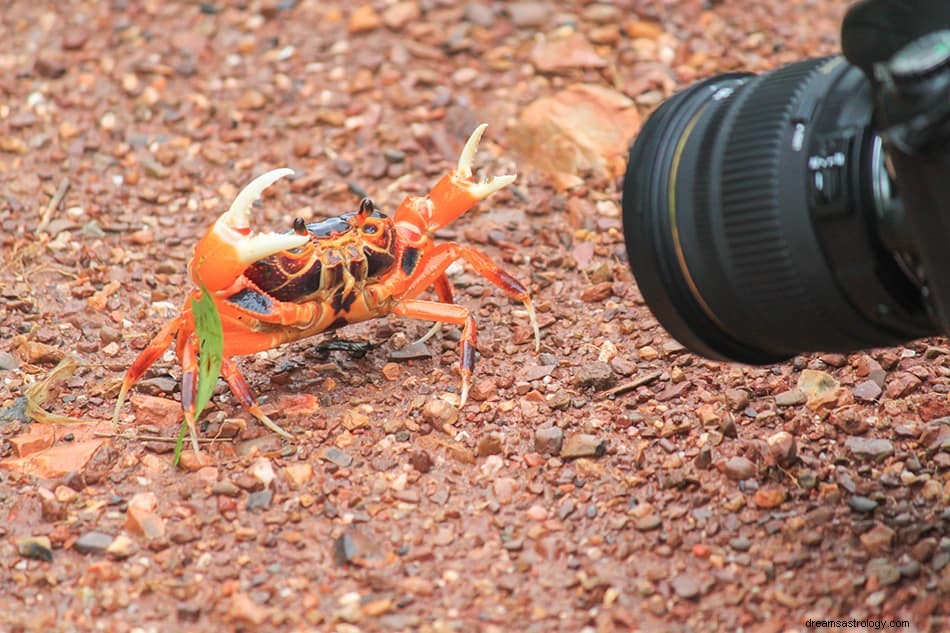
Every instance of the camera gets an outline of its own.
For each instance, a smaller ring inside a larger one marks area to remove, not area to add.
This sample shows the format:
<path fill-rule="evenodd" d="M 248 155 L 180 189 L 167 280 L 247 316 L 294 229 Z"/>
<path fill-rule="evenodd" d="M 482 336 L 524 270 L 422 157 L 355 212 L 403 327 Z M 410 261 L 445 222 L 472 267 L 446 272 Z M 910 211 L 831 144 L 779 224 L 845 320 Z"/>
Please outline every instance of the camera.
<path fill-rule="evenodd" d="M 628 259 L 645 302 L 666 330 L 690 350 L 711 358 L 763 365 L 809 351 L 843 352 L 890 345 L 940 333 L 950 335 L 950 4 L 942 0 L 865 0 L 849 8 L 842 25 L 842 55 L 803 60 L 765 74 L 729 73 L 702 80 L 670 98 L 653 113 L 631 147 L 623 188 L 623 223 Z"/>

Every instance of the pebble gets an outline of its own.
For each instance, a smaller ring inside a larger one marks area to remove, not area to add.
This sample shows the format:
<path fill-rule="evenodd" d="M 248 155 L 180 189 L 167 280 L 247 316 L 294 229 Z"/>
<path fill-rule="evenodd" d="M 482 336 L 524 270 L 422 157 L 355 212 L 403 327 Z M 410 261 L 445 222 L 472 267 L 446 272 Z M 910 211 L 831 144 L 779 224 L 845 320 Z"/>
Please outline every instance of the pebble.
<path fill-rule="evenodd" d="M 503 443 L 500 436 L 494 434 L 490 434 L 481 437 L 478 442 L 475 453 L 477 457 L 484 457 L 492 455 L 500 455 L 503 451 Z"/>
<path fill-rule="evenodd" d="M 348 30 L 351 34 L 362 33 L 374 30 L 382 24 L 380 17 L 371 4 L 367 3 L 362 5 L 353 11 L 347 24 Z"/>
<path fill-rule="evenodd" d="M 247 511 L 256 511 L 269 508 L 273 499 L 273 490 L 269 488 L 264 488 L 266 489 L 256 492 L 250 493 L 247 498 L 246 507 Z"/>
<path fill-rule="evenodd" d="M 755 464 L 747 458 L 740 456 L 736 456 L 725 461 L 722 465 L 722 472 L 729 478 L 736 481 L 739 481 L 753 478 L 756 473 Z"/>
<path fill-rule="evenodd" d="M 490 2 L 470 2 L 465 5 L 464 14 L 465 19 L 473 24 L 486 28 L 490 28 L 494 24 L 495 16 Z"/>
<path fill-rule="evenodd" d="M 262 483 L 265 488 L 270 486 L 276 477 L 271 460 L 265 457 L 258 457 L 251 465 L 248 471 L 253 477 Z"/>
<path fill-rule="evenodd" d="M 562 429 L 556 426 L 538 428 L 535 432 L 534 450 L 540 454 L 551 455 L 558 455 L 561 451 L 563 444 L 564 435 Z"/>
<path fill-rule="evenodd" d="M 12 354 L 6 351 L 0 351 L 0 371 L 6 371 L 16 369 L 19 365 L 18 359 Z"/>
<path fill-rule="evenodd" d="M 639 518 L 634 523 L 635 529 L 642 532 L 651 531 L 659 528 L 662 523 L 661 518 L 655 514 L 649 514 Z"/>
<path fill-rule="evenodd" d="M 744 389 L 732 388 L 734 389 L 728 389 L 725 393 L 726 404 L 734 411 L 740 411 L 745 409 L 750 404 L 750 395 L 748 391 Z"/>
<path fill-rule="evenodd" d="M 869 513 L 874 511 L 878 506 L 879 503 L 870 498 L 858 495 L 853 495 L 849 498 L 848 503 L 849 507 L 856 512 L 861 513 Z"/>
<path fill-rule="evenodd" d="M 868 379 L 857 384 L 852 391 L 856 399 L 867 401 L 874 401 L 881 395 L 882 389 L 874 380 Z"/>
<path fill-rule="evenodd" d="M 754 495 L 754 501 L 757 506 L 764 509 L 772 509 L 782 504 L 786 499 L 786 492 L 783 488 L 770 487 L 768 488 L 762 488 L 756 491 Z"/>
<path fill-rule="evenodd" d="M 430 471 L 433 465 L 432 459 L 426 451 L 422 450 L 417 450 L 410 455 L 409 460 L 410 465 L 417 471 L 424 474 Z"/>
<path fill-rule="evenodd" d="M 78 538 L 73 547 L 78 552 L 84 554 L 103 554 L 114 541 L 114 537 L 106 533 L 95 531 L 91 531 L 85 533 Z"/>
<path fill-rule="evenodd" d="M 807 400 L 805 394 L 801 390 L 796 388 L 780 393 L 775 396 L 775 403 L 777 406 L 786 407 L 796 406 L 804 404 Z"/>
<path fill-rule="evenodd" d="M 311 480 L 313 476 L 313 466 L 308 462 L 299 462 L 286 465 L 283 470 L 285 480 L 293 486 L 298 488 L 303 486 Z"/>
<path fill-rule="evenodd" d="M 749 538 L 743 537 L 733 537 L 729 542 L 731 548 L 736 551 L 741 552 L 747 552 L 751 547 L 751 542 Z"/>
<path fill-rule="evenodd" d="M 124 534 L 119 534 L 114 540 L 106 549 L 106 553 L 115 559 L 123 560 L 128 558 L 135 554 L 138 550 L 138 546 L 131 538 Z"/>
<path fill-rule="evenodd" d="M 882 553 L 890 551 L 895 535 L 894 530 L 882 524 L 877 524 L 871 529 L 860 535 L 860 540 L 866 549 L 873 553 Z"/>
<path fill-rule="evenodd" d="M 586 363 L 577 369 L 574 379 L 575 386 L 579 388 L 593 388 L 599 390 L 607 389 L 615 383 L 616 377 L 613 371 L 608 363 L 600 361 L 595 361 L 590 363 Z"/>
<path fill-rule="evenodd" d="M 894 447 L 891 441 L 886 439 L 863 438 L 857 437 L 849 437 L 845 443 L 846 448 L 856 457 L 878 461 L 886 458 L 894 454 Z"/>
<path fill-rule="evenodd" d="M 446 426 L 450 427 L 458 421 L 459 417 L 459 410 L 441 398 L 431 398 L 424 406 L 422 412 L 422 417 L 436 430 L 445 430 Z"/>
<path fill-rule="evenodd" d="M 809 402 L 820 398 L 836 390 L 839 386 L 838 381 L 827 372 L 816 370 L 804 369 L 799 377 L 798 384 L 798 389 L 803 392 Z"/>
<path fill-rule="evenodd" d="M 400 30 L 409 24 L 419 19 L 421 15 L 419 4 L 414 0 L 397 2 L 385 9 L 382 15 L 382 22 L 391 29 L 396 30 Z"/>
<path fill-rule="evenodd" d="M 212 487 L 212 495 L 223 495 L 229 497 L 238 497 L 241 493 L 241 489 L 234 483 L 230 480 L 222 480 L 215 483 Z"/>
<path fill-rule="evenodd" d="M 546 24 L 551 14 L 549 5 L 541 2 L 512 2 L 505 8 L 513 25 L 519 28 L 535 28 L 540 27 Z"/>
<path fill-rule="evenodd" d="M 674 591 L 680 598 L 687 599 L 697 598 L 701 592 L 701 584 L 693 575 L 684 573 L 676 576 L 670 580 L 670 584 Z"/>
<path fill-rule="evenodd" d="M 342 468 L 348 468 L 352 463 L 353 459 L 351 455 L 334 446 L 328 446 L 330 447 L 325 447 L 319 451 L 318 455 L 320 458 L 330 462 Z"/>
<path fill-rule="evenodd" d="M 22 538 L 17 541 L 17 548 L 20 555 L 25 558 L 43 561 L 50 563 L 53 561 L 53 556 L 50 539 L 45 536 L 31 536 Z"/>
<path fill-rule="evenodd" d="M 337 565 L 344 565 L 349 564 L 366 568 L 378 567 L 385 563 L 387 557 L 380 547 L 380 541 L 360 528 L 351 526 L 333 542 L 333 556 Z"/>
<path fill-rule="evenodd" d="M 581 433 L 569 436 L 563 443 L 560 454 L 562 458 L 598 457 L 602 456 L 606 453 L 607 441 L 594 435 Z"/>
<path fill-rule="evenodd" d="M 770 453 L 778 464 L 783 467 L 788 467 L 794 464 L 797 460 L 797 446 L 795 438 L 789 433 L 785 431 L 780 431 L 768 437 L 767 442 Z"/>
<path fill-rule="evenodd" d="M 868 561 L 865 574 L 870 577 L 875 577 L 881 586 L 888 586 L 897 583 L 901 577 L 901 573 L 898 567 L 892 563 L 886 558 L 876 558 Z"/>

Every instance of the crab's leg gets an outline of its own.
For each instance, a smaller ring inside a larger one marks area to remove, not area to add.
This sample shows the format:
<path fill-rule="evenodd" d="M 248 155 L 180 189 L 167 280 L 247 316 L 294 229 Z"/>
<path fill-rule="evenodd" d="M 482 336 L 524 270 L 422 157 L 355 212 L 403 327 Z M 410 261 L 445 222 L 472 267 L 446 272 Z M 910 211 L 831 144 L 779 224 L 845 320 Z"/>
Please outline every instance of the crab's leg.
<path fill-rule="evenodd" d="M 429 234 L 447 225 L 470 209 L 473 205 L 513 182 L 517 177 L 513 175 L 497 176 L 488 181 L 476 182 L 472 179 L 472 164 L 477 151 L 478 144 L 487 125 L 482 123 L 474 131 L 463 148 L 456 169 L 444 176 L 431 190 L 427 197 L 408 197 L 397 210 L 395 216 L 396 221 L 406 219 L 425 229 Z"/>
<path fill-rule="evenodd" d="M 423 270 L 416 275 L 412 282 L 402 294 L 403 297 L 410 298 L 417 296 L 444 274 L 445 269 L 454 261 L 463 258 L 471 264 L 479 274 L 513 298 L 523 303 L 529 316 L 535 338 L 535 351 L 540 348 L 540 334 L 537 319 L 529 293 L 523 284 L 496 264 L 488 257 L 475 249 L 452 242 L 439 244 L 426 255 Z"/>
<path fill-rule="evenodd" d="M 440 302 L 450 304 L 454 304 L 454 294 L 452 286 L 447 276 L 444 273 L 436 278 L 433 285 Z M 411 345 L 420 345 L 426 342 L 437 333 L 442 324 L 436 321 L 432 326 L 421 338 L 413 342 Z"/>
<path fill-rule="evenodd" d="M 401 316 L 425 320 L 462 325 L 460 357 L 461 390 L 459 408 L 466 404 L 474 367 L 477 335 L 477 329 L 469 308 L 456 304 L 448 304 L 431 301 L 412 299 L 404 299 L 394 306 L 392 313 Z"/>
<path fill-rule="evenodd" d="M 127 371 L 122 383 L 114 410 L 113 423 L 118 425 L 120 411 L 130 389 L 162 355 L 174 339 L 184 321 L 184 316 L 178 316 L 170 321 L 162 328 L 133 362 Z"/>
<path fill-rule="evenodd" d="M 200 451 L 197 439 L 197 433 L 195 424 L 196 414 L 198 379 L 198 365 L 196 337 L 189 335 L 180 337 L 178 350 L 182 368 L 181 391 L 181 401 L 185 419 L 188 426 L 194 451 L 197 455 Z"/>
<path fill-rule="evenodd" d="M 251 390 L 239 369 L 230 358 L 224 358 L 222 362 L 221 373 L 234 395 L 244 408 L 263 424 L 279 435 L 288 439 L 293 439 L 292 435 L 273 422 L 268 416 L 264 414 Z"/>

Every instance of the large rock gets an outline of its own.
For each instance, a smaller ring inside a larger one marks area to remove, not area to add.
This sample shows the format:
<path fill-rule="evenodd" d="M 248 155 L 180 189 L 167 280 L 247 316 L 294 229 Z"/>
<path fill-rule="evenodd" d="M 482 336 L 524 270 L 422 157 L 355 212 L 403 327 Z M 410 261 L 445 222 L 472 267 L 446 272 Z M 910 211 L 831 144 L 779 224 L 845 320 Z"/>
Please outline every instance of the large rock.
<path fill-rule="evenodd" d="M 623 173 L 628 146 L 641 127 L 641 118 L 632 100 L 620 93 L 605 87 L 588 84 L 575 84 L 552 96 L 538 99 L 525 108 L 510 134 L 512 147 L 525 156 L 530 164 L 553 178 L 556 187 L 563 190 L 583 183 L 582 175 L 589 174 L 600 177 L 609 176 L 617 177 Z"/>

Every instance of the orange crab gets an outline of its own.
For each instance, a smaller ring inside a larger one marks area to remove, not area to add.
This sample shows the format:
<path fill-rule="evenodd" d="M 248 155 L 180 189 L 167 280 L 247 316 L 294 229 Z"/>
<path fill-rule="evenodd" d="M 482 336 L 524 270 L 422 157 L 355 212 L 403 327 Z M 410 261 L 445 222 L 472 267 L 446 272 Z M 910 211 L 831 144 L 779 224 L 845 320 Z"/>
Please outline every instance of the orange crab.
<path fill-rule="evenodd" d="M 391 314 L 437 322 L 427 337 L 442 323 L 461 324 L 460 363 L 461 383 L 460 406 L 466 402 L 475 361 L 476 325 L 469 309 L 454 303 L 452 287 L 444 271 L 461 258 L 502 291 L 524 304 L 533 327 L 536 352 L 540 344 L 539 328 L 527 287 L 476 249 L 452 242 L 435 243 L 432 235 L 485 198 L 514 181 L 515 175 L 504 175 L 477 184 L 472 178 L 472 162 L 485 125 L 481 124 L 464 145 L 457 168 L 442 178 L 425 197 L 407 196 L 391 218 L 375 210 L 372 202 L 364 198 L 357 211 L 311 224 L 297 217 L 290 233 L 251 234 L 249 209 L 267 187 L 294 171 L 284 168 L 267 172 L 249 183 L 197 244 L 188 268 L 195 286 L 205 285 L 221 316 L 224 344 L 221 373 L 237 400 L 267 427 L 286 437 L 291 437 L 265 415 L 232 358 L 261 351 L 351 324 Z M 182 405 L 188 425 L 194 429 L 199 344 L 189 299 L 180 314 L 166 324 L 130 366 L 121 385 L 114 417 L 116 422 L 129 390 L 174 340 L 182 372 Z M 432 287 L 440 301 L 420 300 L 418 295 Z M 200 298 L 200 289 L 191 291 L 190 298 Z"/>

